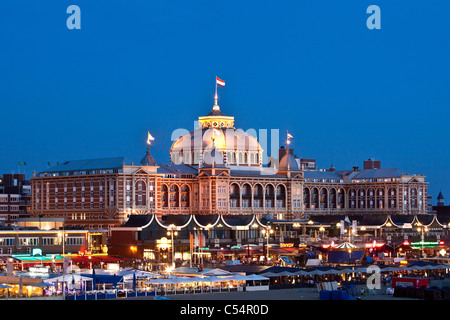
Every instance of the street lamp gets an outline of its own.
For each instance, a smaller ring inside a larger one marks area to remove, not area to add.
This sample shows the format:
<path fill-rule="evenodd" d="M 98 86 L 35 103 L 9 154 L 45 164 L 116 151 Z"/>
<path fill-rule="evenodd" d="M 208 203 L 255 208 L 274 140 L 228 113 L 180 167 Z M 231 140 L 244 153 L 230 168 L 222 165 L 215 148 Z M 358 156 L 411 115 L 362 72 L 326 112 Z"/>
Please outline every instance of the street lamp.
<path fill-rule="evenodd" d="M 325 229 L 322 225 L 319 229 L 320 232 L 321 230 L 322 234 L 322 241 L 324 238 L 324 233 Z"/>
<path fill-rule="evenodd" d="M 172 266 L 174 266 L 174 241 L 173 237 L 178 235 L 178 232 L 176 231 L 174 231 L 175 225 L 173 224 L 172 223 L 169 227 L 170 231 L 167 232 L 167 235 L 170 236 L 171 236 L 171 240 L 172 254 Z"/>
<path fill-rule="evenodd" d="M 423 259 L 424 242 L 424 232 L 428 232 L 428 228 L 426 227 L 421 227 L 422 225 L 423 224 L 419 223 L 419 227 L 417 229 L 420 233 L 421 231 L 421 256 Z"/>
<path fill-rule="evenodd" d="M 268 225 L 265 227 L 266 228 L 260 231 L 266 236 L 267 240 L 266 258 L 267 263 L 269 259 L 269 237 L 274 231 L 272 230 L 270 225 Z"/>
<path fill-rule="evenodd" d="M 65 253 L 65 237 L 64 230 L 63 232 L 59 232 L 58 235 L 59 238 L 61 238 L 62 244 L 62 255 L 66 254 Z"/>

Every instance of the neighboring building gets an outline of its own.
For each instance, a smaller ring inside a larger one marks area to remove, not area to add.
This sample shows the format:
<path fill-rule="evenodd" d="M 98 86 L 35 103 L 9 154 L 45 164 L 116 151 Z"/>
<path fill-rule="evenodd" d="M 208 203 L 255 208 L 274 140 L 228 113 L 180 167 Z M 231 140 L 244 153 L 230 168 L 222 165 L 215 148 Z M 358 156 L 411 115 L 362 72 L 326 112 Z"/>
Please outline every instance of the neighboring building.
<path fill-rule="evenodd" d="M 299 159 L 294 156 L 292 148 L 280 148 L 280 159 L 268 167 L 262 165 L 263 150 L 257 139 L 243 131 L 234 129 L 234 118 L 223 114 L 216 102 L 212 111 L 204 117 L 199 117 L 199 129 L 183 134 L 174 142 L 170 150 L 171 163 L 158 165 L 148 151 L 140 163 L 134 163 L 126 157 L 68 161 L 38 173 L 32 179 L 32 216 L 65 217 L 67 227 L 83 227 L 91 229 L 103 229 L 117 227 L 127 222 L 131 215 L 155 215 L 159 218 L 170 215 L 254 215 L 261 217 L 268 213 L 279 220 L 305 219 L 316 216 L 345 215 L 408 215 L 427 214 L 427 183 L 424 175 L 402 173 L 396 168 L 382 168 L 380 161 L 369 160 L 364 162 L 364 170 L 354 167 L 350 170 L 317 169 L 315 159 Z"/>
<path fill-rule="evenodd" d="M 107 230 L 69 230 L 63 228 L 64 223 L 64 219 L 51 219 L 47 218 L 33 219 L 18 219 L 18 226 L 0 227 L 0 255 L 23 254 L 31 254 L 34 249 L 41 249 L 43 255 L 52 254 L 87 252 L 102 253 L 106 249 Z M 65 243 L 61 240 L 65 237 Z"/>
<path fill-rule="evenodd" d="M 442 193 L 443 192 L 439 192 L 437 199 L 437 205 L 432 207 L 432 211 L 436 213 L 438 216 L 439 217 L 446 216 L 450 216 L 450 205 L 448 205 L 446 206 L 444 202 L 444 197 Z"/>
<path fill-rule="evenodd" d="M 4 174 L 0 182 L 0 217 L 5 225 L 12 225 L 16 224 L 18 219 L 30 216 L 31 206 L 31 182 L 25 178 L 25 174 Z"/>
<path fill-rule="evenodd" d="M 437 198 L 437 206 L 442 206 L 446 205 L 444 203 L 444 195 L 443 197 L 442 192 L 439 192 L 439 194 Z"/>

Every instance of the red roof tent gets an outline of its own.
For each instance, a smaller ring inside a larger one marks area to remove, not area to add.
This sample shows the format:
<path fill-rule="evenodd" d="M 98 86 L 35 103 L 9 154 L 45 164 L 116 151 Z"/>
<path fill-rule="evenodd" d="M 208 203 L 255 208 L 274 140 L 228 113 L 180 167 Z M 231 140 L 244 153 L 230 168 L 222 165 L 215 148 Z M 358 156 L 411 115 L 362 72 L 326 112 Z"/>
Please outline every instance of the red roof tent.
<path fill-rule="evenodd" d="M 83 263 L 90 262 L 90 258 L 89 260 L 88 258 L 83 256 L 78 256 L 80 257 L 72 257 L 72 261 L 76 263 Z"/>
<path fill-rule="evenodd" d="M 100 258 L 103 262 L 119 262 L 120 260 L 119 258 L 108 256 L 103 256 L 99 257 L 96 258 Z"/>

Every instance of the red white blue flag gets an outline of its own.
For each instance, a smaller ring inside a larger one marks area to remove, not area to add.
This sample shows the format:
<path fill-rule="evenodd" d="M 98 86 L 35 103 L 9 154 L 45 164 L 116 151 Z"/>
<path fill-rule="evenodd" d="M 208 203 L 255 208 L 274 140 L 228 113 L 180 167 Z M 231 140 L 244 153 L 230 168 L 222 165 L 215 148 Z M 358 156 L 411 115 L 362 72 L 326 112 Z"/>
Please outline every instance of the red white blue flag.
<path fill-rule="evenodd" d="M 216 82 L 217 86 L 221 87 L 225 87 L 225 81 L 221 80 L 220 78 L 216 77 Z"/>

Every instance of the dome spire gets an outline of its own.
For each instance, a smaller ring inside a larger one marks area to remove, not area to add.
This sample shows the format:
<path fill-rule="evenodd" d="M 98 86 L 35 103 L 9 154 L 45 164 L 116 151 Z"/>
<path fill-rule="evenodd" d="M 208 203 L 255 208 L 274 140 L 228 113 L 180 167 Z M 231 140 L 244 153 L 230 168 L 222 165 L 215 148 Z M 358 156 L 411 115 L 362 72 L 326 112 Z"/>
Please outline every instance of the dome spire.
<path fill-rule="evenodd" d="M 290 139 L 294 138 L 293 137 L 287 130 L 287 136 L 286 145 L 287 149 L 286 147 L 286 152 L 289 156 L 289 151 Z M 287 162 L 288 168 L 287 166 L 288 172 L 291 168 L 290 167 L 290 161 Z"/>
<path fill-rule="evenodd" d="M 215 93 L 215 100 L 213 108 L 214 111 L 220 111 L 220 108 L 218 104 L 218 99 L 217 88 L 218 86 L 223 87 L 225 87 L 225 82 L 216 76 Z"/>
<path fill-rule="evenodd" d="M 143 165 L 148 166 L 155 166 L 157 165 L 155 160 L 154 159 L 150 154 L 150 147 L 151 141 L 155 140 L 154 139 L 148 131 L 147 146 L 147 152 L 143 159 L 139 162 Z"/>

